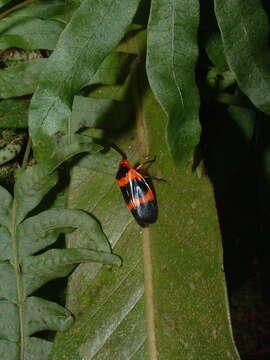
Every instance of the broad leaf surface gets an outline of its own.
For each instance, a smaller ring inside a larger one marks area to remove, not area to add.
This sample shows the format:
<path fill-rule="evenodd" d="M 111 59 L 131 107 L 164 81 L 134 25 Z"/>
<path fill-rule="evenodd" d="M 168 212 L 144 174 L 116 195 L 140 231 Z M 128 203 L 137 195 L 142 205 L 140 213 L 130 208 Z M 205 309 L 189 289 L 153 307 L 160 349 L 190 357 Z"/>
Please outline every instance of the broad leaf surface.
<path fill-rule="evenodd" d="M 164 110 L 168 118 L 167 133 L 167 139 L 172 155 L 177 163 L 187 159 L 193 150 L 195 145 L 199 142 L 200 130 L 200 125 L 198 116 L 199 108 L 199 99 L 198 92 L 195 80 L 195 67 L 198 56 L 197 34 L 199 22 L 199 0 L 182 0 L 178 1 L 172 0 L 168 1 L 164 0 L 153 0 L 151 4 L 151 12 L 148 26 L 147 41 L 147 73 L 151 87 L 158 101 Z"/>
<path fill-rule="evenodd" d="M 231 69 L 235 74 L 238 84 L 241 89 L 250 99 L 256 107 L 270 115 L 270 56 L 268 36 L 269 32 L 269 25 L 267 16 L 263 8 L 260 0 L 248 0 L 244 1 L 238 0 L 233 1 L 221 0 L 215 0 L 215 11 L 223 42 L 226 58 Z"/>
<path fill-rule="evenodd" d="M 61 35 L 56 48 L 49 60 L 45 69 L 40 77 L 39 86 L 32 100 L 29 120 L 30 133 L 37 152 L 36 155 L 46 158 L 47 146 L 45 139 L 58 132 L 68 133 L 69 123 L 73 98 L 79 90 L 88 84 L 95 75 L 99 67 L 104 59 L 119 42 L 125 33 L 126 27 L 130 24 L 138 6 L 139 0 L 126 1 L 114 0 L 97 1 L 84 0 Z M 104 28 L 110 30 L 104 34 Z M 46 145 L 46 149 L 42 148 Z"/>
<path fill-rule="evenodd" d="M 35 91 L 38 82 L 39 76 L 45 65 L 46 59 L 32 59 L 34 60 L 24 62 L 20 64 L 0 70 L 0 98 L 5 98 L 17 97 L 25 95 L 31 94 Z"/>
<path fill-rule="evenodd" d="M 147 125 L 148 138 L 143 138 L 150 146 L 150 155 L 157 154 L 157 160 L 149 169 L 149 174 L 166 179 L 167 183 L 161 182 L 155 184 L 159 208 L 159 217 L 156 223 L 145 229 L 139 227 L 127 209 L 120 192 L 115 183 L 112 166 L 106 173 L 102 164 L 99 170 L 97 162 L 93 167 L 75 168 L 72 177 L 69 201 L 71 207 L 79 207 L 91 212 L 100 219 L 114 249 L 123 258 L 123 266 L 119 269 L 101 269 L 93 264 L 82 265 L 73 273 L 69 286 L 67 304 L 75 315 L 76 321 L 69 330 L 57 336 L 51 360 L 80 360 L 88 358 L 94 360 L 117 359 L 156 359 L 158 353 L 160 359 L 235 359 L 239 359 L 233 343 L 230 325 L 224 275 L 221 267 L 222 259 L 221 240 L 212 189 L 207 178 L 191 172 L 191 162 L 177 169 L 165 147 L 164 131 L 166 124 L 166 118 L 152 96 L 148 94 L 144 103 L 143 120 Z M 129 134 L 125 133 L 124 139 L 118 139 L 118 145 L 129 154 L 132 163 L 136 162 L 138 146 L 133 133 Z M 69 245 L 80 244 L 80 238 L 74 233 L 69 236 Z M 152 271 L 152 278 L 149 273 L 149 267 Z M 115 168 L 118 161 L 115 157 Z"/>

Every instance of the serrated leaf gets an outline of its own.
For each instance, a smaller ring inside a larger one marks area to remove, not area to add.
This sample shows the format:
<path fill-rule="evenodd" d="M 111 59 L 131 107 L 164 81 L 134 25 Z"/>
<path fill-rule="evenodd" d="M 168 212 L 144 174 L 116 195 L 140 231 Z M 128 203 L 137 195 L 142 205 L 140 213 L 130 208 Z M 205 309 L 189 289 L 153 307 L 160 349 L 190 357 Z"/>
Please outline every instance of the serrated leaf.
<path fill-rule="evenodd" d="M 20 334 L 19 325 L 19 311 L 17 305 L 14 304 L 8 301 L 0 299 L 0 338 L 2 339 L 6 339 L 10 341 L 17 342 L 19 341 Z"/>
<path fill-rule="evenodd" d="M 168 118 L 168 124 L 166 132 L 168 144 L 174 159 L 178 164 L 187 160 L 199 141 L 200 134 L 199 111 L 199 97 L 195 79 L 195 67 L 198 57 L 197 33 L 199 22 L 199 0 L 185 0 L 177 1 L 154 0 L 151 4 L 151 10 L 147 33 L 147 73 L 151 87 L 158 101 L 161 105 Z"/>
<path fill-rule="evenodd" d="M 27 128 L 28 126 L 28 114 L 29 102 L 25 100 L 19 99 L 8 99 L 0 101 L 0 127 L 3 128 Z"/>
<path fill-rule="evenodd" d="M 28 340 L 28 345 L 25 358 L 28 360 L 47 360 L 52 348 L 52 343 L 48 341 L 39 338 L 31 337 Z"/>
<path fill-rule="evenodd" d="M 89 0 L 84 0 L 61 35 L 57 46 L 50 58 L 40 78 L 39 87 L 32 100 L 29 121 L 30 132 L 33 142 L 36 147 L 37 157 L 47 157 L 46 150 L 39 141 L 40 138 L 45 136 L 50 137 L 54 134 L 60 131 L 66 134 L 68 128 L 67 124 L 70 116 L 73 97 L 83 87 L 88 84 L 95 75 L 99 67 L 104 59 L 117 44 L 125 33 L 126 26 L 130 24 L 138 6 L 140 0 L 124 1 L 117 1 L 107 0 L 100 2 L 93 2 Z M 105 36 L 104 28 L 110 29 Z M 125 17 L 120 15 L 125 13 Z"/>
<path fill-rule="evenodd" d="M 20 352 L 18 343 L 5 340 L 1 339 L 0 342 L 0 355 L 2 360 L 15 360 L 19 359 L 19 352 Z"/>
<path fill-rule="evenodd" d="M 17 298 L 16 285 L 16 281 L 13 266 L 9 263 L 2 263 L 4 262 L 0 263 L 0 281 L 1 279 L 0 286 L 0 298 L 3 299 L 8 300 L 16 304 Z"/>
<path fill-rule="evenodd" d="M 61 136 L 59 141 L 52 147 L 55 149 L 50 156 L 50 167 L 51 171 L 52 171 L 72 156 L 85 152 L 86 153 L 96 153 L 104 148 L 100 145 L 96 144 L 91 137 L 80 135 L 75 134 L 71 133 L 70 135 L 65 136 Z"/>
<path fill-rule="evenodd" d="M 84 249 L 52 249 L 40 255 L 25 257 L 23 261 L 22 266 L 24 272 L 23 279 L 25 292 L 28 296 L 48 281 L 57 278 L 67 276 L 74 268 L 78 263 L 89 262 L 93 262 L 105 264 L 121 265 L 121 261 L 119 257 L 108 252 Z"/>
<path fill-rule="evenodd" d="M 43 70 L 46 59 L 32 59 L 34 60 L 24 62 L 20 64 L 4 69 L 0 69 L 0 98 L 8 98 L 21 96 L 31 94 L 35 91 L 41 71 Z"/>
<path fill-rule="evenodd" d="M 69 312 L 59 305 L 37 297 L 27 297 L 50 280 L 68 275 L 78 263 L 91 261 L 100 263 L 121 265 L 121 261 L 119 257 L 111 253 L 110 245 L 97 220 L 84 211 L 73 209 L 53 208 L 39 213 L 37 207 L 43 198 L 56 183 L 58 178 L 53 172 L 55 167 L 75 154 L 91 150 L 92 141 L 84 136 L 78 136 L 79 142 L 75 141 L 72 146 L 60 147 L 58 156 L 52 155 L 51 167 L 40 164 L 21 171 L 15 186 L 14 199 L 4 188 L 0 187 L 0 196 L 3 204 L 0 215 L 0 236 L 1 246 L 0 275 L 0 353 L 9 350 L 10 354 L 9 360 L 47 360 L 52 346 L 50 342 L 33 337 L 36 332 L 47 330 L 65 330 L 71 323 L 73 319 Z M 81 236 L 85 237 L 84 248 L 72 249 L 58 249 L 52 248 L 46 251 L 47 247 L 55 242 L 59 233 L 67 231 L 70 227 L 81 232 Z M 27 218 L 28 213 L 34 209 L 38 214 Z M 40 253 L 44 248 L 44 252 Z"/>
<path fill-rule="evenodd" d="M 1 225 L 3 225 L 7 228 L 10 224 L 10 215 L 12 208 L 12 203 L 13 199 L 12 197 L 6 189 L 1 186 L 0 187 L 0 192 L 1 204 L 0 211 Z"/>
<path fill-rule="evenodd" d="M 28 167 L 21 175 L 16 182 L 14 190 L 17 206 L 16 221 L 18 225 L 26 216 L 26 215 L 38 205 L 46 193 L 54 186 L 55 186 L 58 180 L 58 176 L 56 172 L 51 172 L 50 174 L 50 169 L 42 164 L 31 167 Z"/>
<path fill-rule="evenodd" d="M 31 50 L 44 49 L 53 50 L 60 35 L 64 27 L 63 23 L 53 20 L 44 20 L 36 18 L 30 17 L 25 17 L 10 17 L 1 20 L 0 25 L 0 49 L 4 50 L 8 48 L 15 47 L 30 51 Z"/>
<path fill-rule="evenodd" d="M 36 297 L 32 296 L 27 298 L 25 307 L 27 323 L 27 335 L 31 335 L 39 331 L 46 330 L 51 330 L 60 331 L 65 329 L 70 326 L 73 321 L 73 319 L 69 311 L 65 309 L 61 306 L 55 303 Z"/>
<path fill-rule="evenodd" d="M 63 209 L 50 209 L 27 219 L 18 227 L 17 234 L 19 241 L 19 256 L 23 257 L 39 251 L 45 246 L 51 245 L 49 236 L 47 236 L 49 232 L 53 232 L 59 228 L 62 229 L 68 228 L 79 229 L 84 232 L 88 240 L 86 243 L 89 247 L 102 251 L 111 251 L 105 235 L 101 232 L 101 228 L 97 221 L 89 216 L 87 213 L 76 209 Z"/>
<path fill-rule="evenodd" d="M 215 11 L 223 42 L 224 49 L 229 66 L 235 75 L 240 88 L 250 99 L 256 107 L 270 115 L 270 70 L 269 66 L 270 60 L 270 55 L 268 39 L 269 27 L 267 15 L 264 11 L 260 0 L 235 1 L 215 0 Z"/>
<path fill-rule="evenodd" d="M 0 261 L 6 260 L 10 258 L 10 234 L 6 227 L 1 227 L 0 238 Z M 1 199 L 1 194 L 0 197 Z M 1 213 L 0 216 L 1 218 Z M 1 287 L 1 282 L 0 285 Z"/>

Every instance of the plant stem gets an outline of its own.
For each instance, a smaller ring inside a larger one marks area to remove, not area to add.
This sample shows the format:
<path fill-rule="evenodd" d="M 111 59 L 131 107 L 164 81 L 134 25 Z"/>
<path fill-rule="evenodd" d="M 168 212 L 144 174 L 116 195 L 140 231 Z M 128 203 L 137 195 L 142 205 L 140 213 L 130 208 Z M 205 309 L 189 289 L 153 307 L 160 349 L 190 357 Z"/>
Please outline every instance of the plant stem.
<path fill-rule="evenodd" d="M 31 150 L 32 142 L 30 136 L 28 139 L 26 148 L 23 160 L 22 167 L 22 168 L 26 168 L 28 162 L 29 156 Z"/>
<path fill-rule="evenodd" d="M 155 314 L 154 299 L 153 276 L 153 267 L 151 253 L 151 242 L 149 228 L 144 228 L 142 231 L 142 243 L 143 251 L 144 273 L 145 303 L 145 309 L 146 327 L 148 342 L 149 360 L 158 360 L 158 355 L 156 339 Z M 143 106 L 142 102 L 143 90 L 143 85 L 140 80 L 143 82 L 144 78 L 141 79 L 140 74 L 144 72 L 140 67 L 140 55 L 134 65 L 134 68 L 132 86 L 132 92 L 136 114 L 138 149 L 141 158 L 145 159 L 149 157 L 149 146 Z M 130 45 L 138 51 L 138 47 L 135 40 L 131 40 Z"/>
<path fill-rule="evenodd" d="M 17 303 L 19 311 L 20 329 L 20 360 L 24 360 L 25 348 L 25 331 L 24 326 L 25 322 L 24 311 L 24 297 L 21 278 L 21 273 L 19 260 L 18 247 L 16 236 L 16 199 L 13 200 L 12 217 L 11 230 L 12 242 L 12 246 L 13 264 L 15 273 L 17 293 Z"/>
<path fill-rule="evenodd" d="M 7 17 L 9 14 L 15 11 L 28 5 L 34 1 L 35 0 L 26 0 L 22 2 L 7 10 L 0 14 L 0 19 Z"/>

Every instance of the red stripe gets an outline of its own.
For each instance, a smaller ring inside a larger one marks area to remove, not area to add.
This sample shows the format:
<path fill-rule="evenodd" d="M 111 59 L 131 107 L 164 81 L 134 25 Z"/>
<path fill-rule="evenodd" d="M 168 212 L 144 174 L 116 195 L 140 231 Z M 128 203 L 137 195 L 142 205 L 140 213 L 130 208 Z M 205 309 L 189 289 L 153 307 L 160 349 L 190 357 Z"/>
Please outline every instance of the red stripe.
<path fill-rule="evenodd" d="M 121 187 L 123 187 L 127 185 L 128 183 L 134 179 L 143 179 L 143 176 L 139 174 L 136 170 L 132 169 L 130 169 L 127 174 L 127 175 L 121 178 L 116 180 L 117 184 Z"/>
<path fill-rule="evenodd" d="M 153 192 L 149 189 L 145 196 L 143 198 L 139 198 L 131 199 L 128 204 L 128 209 L 131 210 L 139 206 L 141 205 L 139 204 L 147 203 L 145 202 L 151 201 L 155 199 Z"/>

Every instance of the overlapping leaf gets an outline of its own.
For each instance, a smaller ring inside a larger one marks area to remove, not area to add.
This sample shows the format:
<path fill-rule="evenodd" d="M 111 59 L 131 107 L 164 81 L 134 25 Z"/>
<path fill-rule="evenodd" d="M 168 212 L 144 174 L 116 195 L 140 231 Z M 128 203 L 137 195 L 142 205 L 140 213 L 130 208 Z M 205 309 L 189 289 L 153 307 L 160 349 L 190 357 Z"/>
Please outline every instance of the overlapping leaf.
<path fill-rule="evenodd" d="M 8 98 L 21 96 L 31 94 L 35 91 L 40 74 L 45 65 L 46 59 L 40 59 L 35 59 L 28 61 L 23 62 L 20 64 L 4 69 L 0 69 L 0 98 Z"/>
<path fill-rule="evenodd" d="M 187 157 L 193 150 L 195 145 L 198 143 L 200 134 L 200 126 L 198 117 L 199 107 L 199 99 L 198 92 L 195 81 L 195 67 L 198 56 L 197 35 L 199 20 L 199 0 L 183 0 L 177 1 L 153 0 L 151 4 L 151 11 L 148 29 L 147 54 L 147 73 L 151 87 L 157 99 L 168 116 L 167 137 L 168 143 L 175 160 L 179 162 Z"/>
<path fill-rule="evenodd" d="M 231 70 L 234 72 L 240 88 L 250 99 L 256 107 L 270 115 L 270 56 L 268 36 L 269 30 L 268 18 L 263 8 L 260 0 L 248 0 L 244 1 L 238 0 L 233 1 L 221 0 L 215 0 L 215 10 L 222 37 L 226 57 Z"/>
<path fill-rule="evenodd" d="M 106 56 L 119 42 L 125 33 L 126 27 L 130 24 L 138 6 L 140 0 L 124 1 L 117 1 L 107 0 L 98 2 L 89 0 L 84 0 L 61 35 L 57 47 L 50 58 L 45 70 L 40 77 L 39 86 L 32 100 L 29 120 L 32 139 L 36 148 L 36 155 L 46 159 L 46 151 L 42 148 L 48 144 L 43 140 L 60 131 L 67 134 L 73 98 L 80 89 L 88 84 L 95 75 L 100 65 Z M 39 141 L 42 136 L 43 142 Z M 104 32 L 105 28 L 110 30 Z"/>
<path fill-rule="evenodd" d="M 74 140 L 71 146 L 59 152 L 57 158 L 51 162 L 51 167 L 40 165 L 30 167 L 21 174 L 15 186 L 14 198 L 2 187 L 0 187 L 1 208 L 0 213 L 0 336 L 0 350 L 1 358 L 11 360 L 47 359 L 51 348 L 51 343 L 33 336 L 37 332 L 44 330 L 65 330 L 73 320 L 72 316 L 67 310 L 56 304 L 32 295 L 34 291 L 50 280 L 68 275 L 78 263 L 90 261 L 107 264 L 120 264 L 120 258 L 111 253 L 110 245 L 97 220 L 84 211 L 73 209 L 49 209 L 29 217 L 29 213 L 35 209 L 42 199 L 57 183 L 58 178 L 54 168 L 70 156 L 83 151 L 96 152 L 100 149 L 87 138 L 83 142 L 80 136 L 78 143 Z M 72 229 L 78 231 L 85 237 L 85 248 L 52 249 L 39 253 L 45 248 L 55 243 L 60 232 Z"/>

